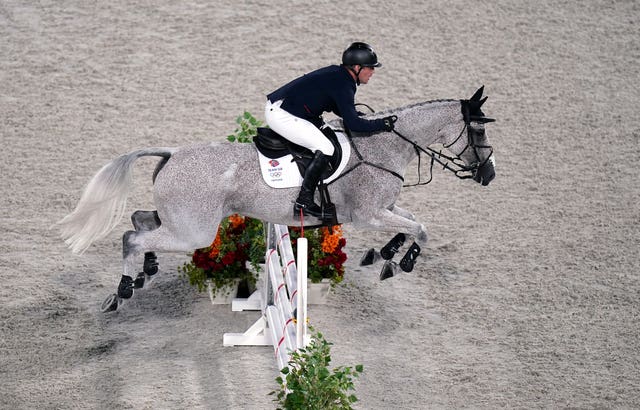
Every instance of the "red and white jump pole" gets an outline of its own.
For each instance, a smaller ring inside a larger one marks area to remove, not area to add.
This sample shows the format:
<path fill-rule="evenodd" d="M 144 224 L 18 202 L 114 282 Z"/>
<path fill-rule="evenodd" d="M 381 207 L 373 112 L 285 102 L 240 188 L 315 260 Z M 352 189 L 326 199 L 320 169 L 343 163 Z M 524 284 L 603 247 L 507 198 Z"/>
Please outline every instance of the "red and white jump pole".
<path fill-rule="evenodd" d="M 287 226 L 264 223 L 267 234 L 267 248 L 263 273 L 261 279 L 263 289 L 259 289 L 248 299 L 234 301 L 231 309 L 235 311 L 248 310 L 260 310 L 262 315 L 245 333 L 224 333 L 223 346 L 254 345 L 273 345 L 279 370 L 287 366 L 290 354 L 308 343 L 307 326 L 307 260 L 308 244 L 306 238 L 299 238 L 297 242 L 297 264 L 293 253 Z"/>

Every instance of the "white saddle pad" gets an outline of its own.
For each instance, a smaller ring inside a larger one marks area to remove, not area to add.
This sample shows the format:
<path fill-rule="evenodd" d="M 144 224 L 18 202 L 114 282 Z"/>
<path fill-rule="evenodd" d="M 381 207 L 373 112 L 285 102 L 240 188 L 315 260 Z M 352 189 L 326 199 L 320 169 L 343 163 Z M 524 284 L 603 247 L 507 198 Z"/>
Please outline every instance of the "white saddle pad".
<path fill-rule="evenodd" d="M 259 161 L 262 175 L 265 183 L 274 188 L 289 188 L 301 186 L 303 179 L 297 166 L 293 160 L 293 156 L 289 154 L 280 158 L 272 159 L 268 158 L 258 151 Z M 342 149 L 342 158 L 337 170 L 323 181 L 328 183 L 334 180 L 342 173 L 346 166 L 350 157 L 351 149 L 349 142 L 343 132 L 336 131 L 339 143 Z"/>

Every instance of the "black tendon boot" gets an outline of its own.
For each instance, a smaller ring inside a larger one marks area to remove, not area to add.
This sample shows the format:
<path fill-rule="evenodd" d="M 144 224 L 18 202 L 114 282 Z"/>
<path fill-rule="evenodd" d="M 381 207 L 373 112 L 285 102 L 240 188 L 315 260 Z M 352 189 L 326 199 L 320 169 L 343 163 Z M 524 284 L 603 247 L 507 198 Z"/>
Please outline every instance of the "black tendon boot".
<path fill-rule="evenodd" d="M 305 215 L 310 215 L 321 219 L 325 219 L 326 215 L 323 215 L 321 207 L 314 202 L 314 195 L 319 181 L 328 163 L 328 157 L 324 155 L 321 151 L 316 151 L 314 157 L 306 169 L 300 193 L 293 207 L 294 217 L 299 217 L 301 209 Z"/>

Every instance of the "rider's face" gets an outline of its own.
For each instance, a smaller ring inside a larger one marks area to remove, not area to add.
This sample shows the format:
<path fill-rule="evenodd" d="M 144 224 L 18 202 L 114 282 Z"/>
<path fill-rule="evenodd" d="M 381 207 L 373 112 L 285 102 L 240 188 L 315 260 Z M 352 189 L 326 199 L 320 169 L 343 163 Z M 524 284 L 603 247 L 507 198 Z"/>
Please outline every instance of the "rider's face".
<path fill-rule="evenodd" d="M 358 77 L 360 81 L 361 84 L 367 84 L 369 80 L 374 73 L 375 69 L 374 67 L 362 67 Z"/>

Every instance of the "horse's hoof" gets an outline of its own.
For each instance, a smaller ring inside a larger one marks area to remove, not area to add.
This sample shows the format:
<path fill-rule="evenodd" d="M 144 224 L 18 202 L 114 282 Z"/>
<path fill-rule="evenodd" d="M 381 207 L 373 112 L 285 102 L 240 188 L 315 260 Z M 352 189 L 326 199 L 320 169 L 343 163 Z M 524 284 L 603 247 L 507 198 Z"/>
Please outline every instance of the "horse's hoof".
<path fill-rule="evenodd" d="M 400 268 L 405 272 L 410 272 L 414 269 L 415 262 L 421 250 L 419 246 L 414 242 L 409 249 L 400 262 Z"/>
<path fill-rule="evenodd" d="M 406 260 L 404 257 L 400 262 L 400 267 L 404 272 L 408 273 L 412 271 L 414 267 L 414 262 L 410 260 Z"/>
<path fill-rule="evenodd" d="M 102 313 L 106 313 L 117 310 L 119 303 L 119 297 L 115 294 L 113 294 L 108 297 L 104 301 L 101 306 L 101 311 Z"/>
<path fill-rule="evenodd" d="M 140 289 L 144 287 L 145 281 L 145 273 L 143 272 L 139 272 L 136 278 L 133 283 L 133 288 L 136 289 Z"/>
<path fill-rule="evenodd" d="M 391 261 L 386 261 L 383 266 L 380 275 L 380 280 L 382 281 L 389 278 L 393 277 L 395 274 L 395 268 L 397 265 L 395 262 Z"/>
<path fill-rule="evenodd" d="M 123 274 L 117 292 L 117 296 L 123 299 L 128 299 L 133 296 L 134 282 L 132 278 Z"/>
<path fill-rule="evenodd" d="M 371 265 L 376 262 L 379 258 L 379 256 L 376 252 L 374 248 L 371 248 L 364 253 L 360 261 L 360 266 L 366 266 Z"/>
<path fill-rule="evenodd" d="M 146 252 L 143 267 L 143 272 L 149 276 L 152 276 L 158 272 L 158 264 L 156 254 L 153 252 Z"/>
<path fill-rule="evenodd" d="M 402 233 L 398 233 L 380 250 L 380 254 L 384 260 L 391 260 L 395 254 L 399 251 L 399 249 L 404 243 L 405 239 L 405 235 Z"/>

